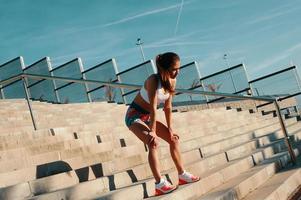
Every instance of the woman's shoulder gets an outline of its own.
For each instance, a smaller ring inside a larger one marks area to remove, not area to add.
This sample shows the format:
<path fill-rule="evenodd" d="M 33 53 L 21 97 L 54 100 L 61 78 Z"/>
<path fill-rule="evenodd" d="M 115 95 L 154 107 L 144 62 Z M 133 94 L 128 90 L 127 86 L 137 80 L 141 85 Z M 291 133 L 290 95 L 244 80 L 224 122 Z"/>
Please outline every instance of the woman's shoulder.
<path fill-rule="evenodd" d="M 158 82 L 158 78 L 157 74 L 153 74 L 151 75 L 146 79 L 145 84 L 148 85 L 152 85 L 157 86 Z"/>
<path fill-rule="evenodd" d="M 147 82 L 156 83 L 158 82 L 158 75 L 157 74 L 153 74 L 149 76 L 146 80 Z"/>

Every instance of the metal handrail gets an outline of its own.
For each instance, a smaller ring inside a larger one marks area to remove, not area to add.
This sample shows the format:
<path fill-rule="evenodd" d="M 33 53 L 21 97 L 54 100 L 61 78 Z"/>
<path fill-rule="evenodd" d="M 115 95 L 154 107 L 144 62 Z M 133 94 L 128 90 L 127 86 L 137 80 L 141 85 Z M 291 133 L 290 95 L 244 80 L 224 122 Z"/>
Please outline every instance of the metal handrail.
<path fill-rule="evenodd" d="M 55 76 L 39 75 L 26 73 L 22 73 L 18 75 L 17 75 L 5 80 L 1 81 L 0 80 L 0 85 L 6 85 L 10 83 L 19 79 L 26 78 L 30 78 L 39 80 L 43 79 L 52 80 L 57 80 L 69 82 L 94 84 L 111 86 L 114 87 L 121 88 L 136 89 L 140 89 L 142 85 L 129 84 L 117 83 L 101 81 L 79 79 L 62 77 Z M 192 94 L 197 95 L 204 95 L 217 96 L 230 98 L 245 99 L 259 100 L 260 101 L 272 102 L 276 100 L 276 98 L 270 97 L 256 97 L 244 95 L 231 94 L 227 93 L 212 92 L 206 91 L 198 91 L 182 89 L 176 89 L 175 92 L 180 93 Z"/>
<path fill-rule="evenodd" d="M 33 115 L 30 100 L 29 102 L 28 89 L 26 83 L 25 78 L 29 78 L 41 80 L 41 79 L 52 80 L 57 80 L 85 84 L 93 84 L 104 85 L 118 88 L 139 89 L 142 87 L 141 85 L 117 83 L 101 81 L 89 80 L 61 77 L 54 76 L 40 75 L 25 73 L 20 74 L 12 77 L 2 81 L 0 81 L 0 86 L 2 87 L 10 83 L 20 79 L 23 80 L 23 83 L 25 91 L 26 97 L 30 112 L 34 127 L 35 130 L 37 130 L 35 120 Z M 175 92 L 196 95 L 204 95 L 217 96 L 229 98 L 246 99 L 264 101 L 274 103 L 279 121 L 282 130 L 284 135 L 285 142 L 290 154 L 292 162 L 296 165 L 296 157 L 291 145 L 289 141 L 289 137 L 281 114 L 280 109 L 278 102 L 279 98 L 267 97 L 256 97 L 245 95 L 239 95 L 235 94 L 223 93 L 203 91 L 198 91 L 182 89 L 176 89 Z"/>

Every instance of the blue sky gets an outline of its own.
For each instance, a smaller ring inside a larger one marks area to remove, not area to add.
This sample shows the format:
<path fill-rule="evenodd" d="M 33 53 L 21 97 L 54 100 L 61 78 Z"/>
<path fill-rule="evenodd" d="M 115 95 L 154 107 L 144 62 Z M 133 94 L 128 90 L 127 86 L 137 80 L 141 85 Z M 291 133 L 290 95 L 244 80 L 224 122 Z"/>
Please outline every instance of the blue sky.
<path fill-rule="evenodd" d="M 196 60 L 199 64 L 201 75 L 207 75 L 223 69 L 227 66 L 222 55 L 227 54 L 227 59 L 230 65 L 245 63 L 250 79 L 287 67 L 292 63 L 297 66 L 301 66 L 301 1 L 295 0 L 286 1 L 276 0 L 253 1 L 247 0 L 117 0 L 19 0 L 0 0 L 0 22 L 1 26 L 0 37 L 0 64 L 19 56 L 23 56 L 26 66 L 46 56 L 50 57 L 54 67 L 80 56 L 86 69 L 111 58 L 115 58 L 120 71 L 142 62 L 141 53 L 135 44 L 138 37 L 142 38 L 145 57 L 152 60 L 159 53 L 167 51 L 175 51 L 180 55 L 183 65 Z"/>

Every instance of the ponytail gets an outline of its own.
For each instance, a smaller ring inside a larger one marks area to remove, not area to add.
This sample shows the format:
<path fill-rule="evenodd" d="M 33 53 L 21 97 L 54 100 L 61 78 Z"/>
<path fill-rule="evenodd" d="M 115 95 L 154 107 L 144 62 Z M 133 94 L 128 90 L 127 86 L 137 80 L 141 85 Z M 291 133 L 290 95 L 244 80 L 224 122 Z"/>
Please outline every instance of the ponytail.
<path fill-rule="evenodd" d="M 156 64 L 158 71 L 158 77 L 160 80 L 163 88 L 171 94 L 174 94 L 175 92 L 175 91 L 169 80 L 170 74 L 169 76 L 169 71 L 168 71 L 170 68 L 175 62 L 180 60 L 179 56 L 176 54 L 172 52 L 168 52 L 166 53 L 157 55 L 156 58 Z"/>

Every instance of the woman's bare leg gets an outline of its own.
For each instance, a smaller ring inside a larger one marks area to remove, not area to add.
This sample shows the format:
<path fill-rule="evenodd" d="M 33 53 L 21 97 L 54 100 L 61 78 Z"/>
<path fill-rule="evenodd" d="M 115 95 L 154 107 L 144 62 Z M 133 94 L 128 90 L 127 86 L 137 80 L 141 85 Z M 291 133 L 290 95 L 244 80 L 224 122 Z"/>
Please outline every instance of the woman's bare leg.
<path fill-rule="evenodd" d="M 170 153 L 179 174 L 182 174 L 184 171 L 183 163 L 182 162 L 180 150 L 179 143 L 178 139 L 172 140 L 171 141 L 169 130 L 164 124 L 158 121 L 157 120 L 156 127 L 156 132 L 158 136 L 168 142 L 170 147 Z"/>
<path fill-rule="evenodd" d="M 148 142 L 149 142 L 152 136 L 151 136 L 148 134 L 150 130 L 148 126 L 142 122 L 134 122 L 129 128 L 141 141 L 148 145 L 149 149 L 148 159 L 151 170 L 155 179 L 157 183 L 160 182 L 161 177 L 160 172 L 160 168 L 157 150 L 157 147 L 153 148 L 149 146 Z"/>

